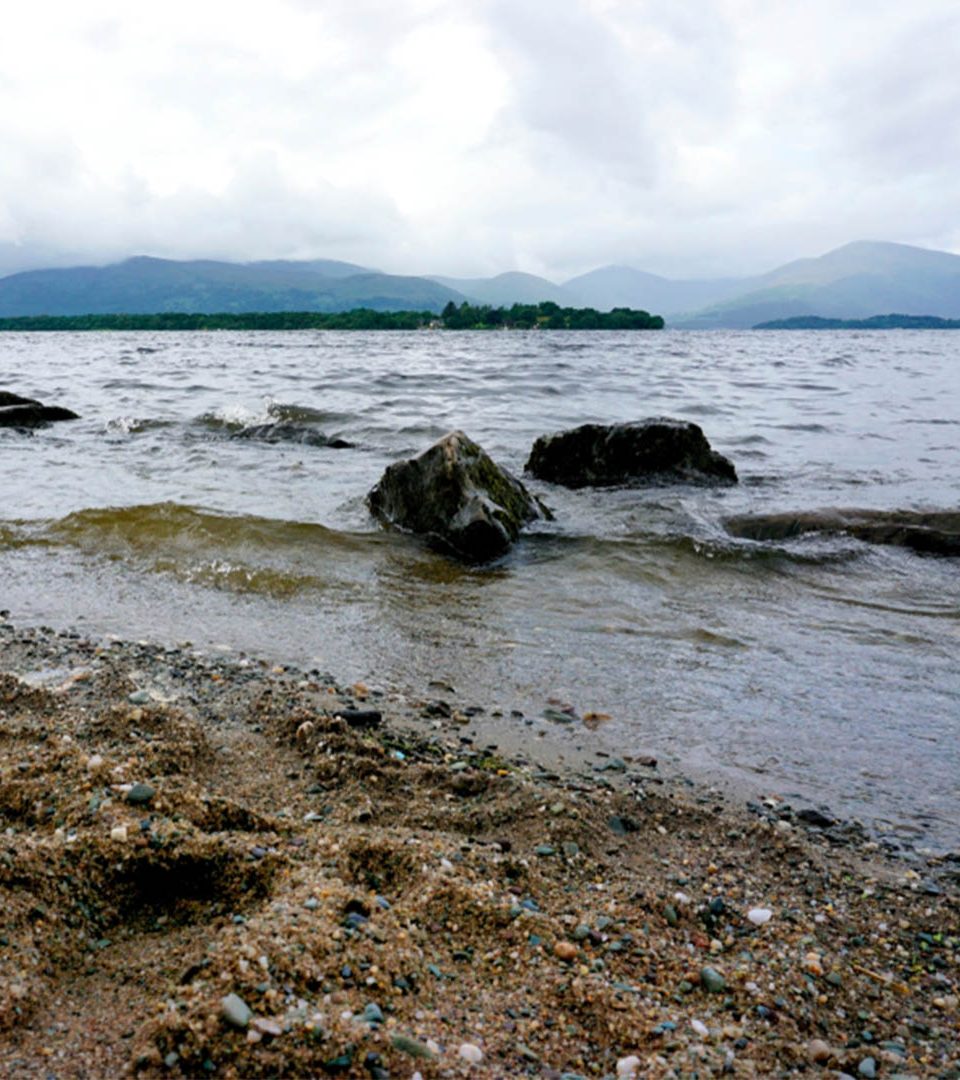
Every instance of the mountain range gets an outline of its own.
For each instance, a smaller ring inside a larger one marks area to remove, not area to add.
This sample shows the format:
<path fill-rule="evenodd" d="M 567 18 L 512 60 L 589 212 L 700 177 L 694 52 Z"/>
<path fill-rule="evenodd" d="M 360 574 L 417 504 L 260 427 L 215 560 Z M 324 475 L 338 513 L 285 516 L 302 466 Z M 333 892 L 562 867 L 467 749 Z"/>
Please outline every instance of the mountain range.
<path fill-rule="evenodd" d="M 329 260 L 232 263 L 209 260 L 177 261 L 140 256 L 106 266 L 25 271 L 0 278 L 0 316 L 181 312 L 316 311 L 331 312 L 353 309 L 440 311 L 450 301 L 498 306 L 553 301 L 564 307 L 632 307 L 663 315 L 670 326 L 684 328 L 749 328 L 760 322 L 813 315 L 829 318 L 860 319 L 883 313 L 960 317 L 960 255 L 887 242 L 861 241 L 845 245 L 816 258 L 800 259 L 755 277 L 673 280 L 630 267 L 606 266 L 561 283 L 524 273 L 509 272 L 488 278 L 392 275 L 350 263 Z"/>

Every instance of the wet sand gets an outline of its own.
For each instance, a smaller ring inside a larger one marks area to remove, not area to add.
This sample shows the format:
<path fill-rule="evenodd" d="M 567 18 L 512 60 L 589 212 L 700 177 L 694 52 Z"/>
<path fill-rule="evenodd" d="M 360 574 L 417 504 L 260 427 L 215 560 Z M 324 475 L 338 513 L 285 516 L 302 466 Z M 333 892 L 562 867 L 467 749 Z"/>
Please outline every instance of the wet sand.
<path fill-rule="evenodd" d="M 0 626 L 0 1073 L 13 1077 L 209 1076 L 506 1077 L 838 1076 L 958 1077 L 959 865 L 946 858 L 933 866 L 893 861 L 850 829 L 805 826 L 772 803 L 754 813 L 639 761 L 598 760 L 523 732 L 504 740 L 505 725 L 438 685 L 422 701 L 336 681 L 334 676 L 148 645 L 100 640 Z"/>

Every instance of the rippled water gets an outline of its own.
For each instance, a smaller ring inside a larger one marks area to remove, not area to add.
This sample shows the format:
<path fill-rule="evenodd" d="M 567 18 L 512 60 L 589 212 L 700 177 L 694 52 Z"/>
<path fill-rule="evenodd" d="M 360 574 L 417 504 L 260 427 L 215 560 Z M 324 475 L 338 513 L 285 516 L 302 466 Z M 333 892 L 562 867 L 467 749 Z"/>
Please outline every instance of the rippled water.
<path fill-rule="evenodd" d="M 727 775 L 754 791 L 794 793 L 934 847 L 960 846 L 960 590 L 958 561 L 812 535 L 774 544 L 732 539 L 721 524 L 731 514 L 840 507 L 916 509 L 960 507 L 960 335 L 943 332 L 342 334 L 308 333 L 30 334 L 0 336 L 0 387 L 74 408 L 84 419 L 28 434 L 0 430 L 0 602 L 18 621 L 234 647 L 422 693 L 431 679 L 449 680 L 465 697 L 539 717 L 549 696 L 614 717 L 597 733 L 564 729 L 558 736 L 622 753 L 652 752 L 691 771 Z M 694 419 L 739 468 L 740 487 L 578 491 L 533 484 L 556 512 L 556 521 L 533 528 L 503 563 L 482 570 L 464 569 L 372 524 L 362 499 L 390 461 L 416 452 L 457 426 L 518 474 L 537 435 L 588 421 L 629 420 L 653 415 Z"/>

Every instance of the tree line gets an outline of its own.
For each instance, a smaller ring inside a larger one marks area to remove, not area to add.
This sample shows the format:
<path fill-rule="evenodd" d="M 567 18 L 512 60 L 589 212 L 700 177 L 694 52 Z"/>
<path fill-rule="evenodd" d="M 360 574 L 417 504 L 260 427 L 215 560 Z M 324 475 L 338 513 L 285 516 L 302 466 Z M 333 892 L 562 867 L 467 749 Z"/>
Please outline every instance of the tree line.
<path fill-rule="evenodd" d="M 591 308 L 562 308 L 555 303 L 515 304 L 508 308 L 449 302 L 440 315 L 427 311 L 402 311 L 386 312 L 363 308 L 338 313 L 298 312 L 192 313 L 166 312 L 147 314 L 94 314 L 59 316 L 25 316 L 0 318 L 0 331 L 60 331 L 109 330 L 113 331 L 212 330 L 408 330 L 431 329 L 468 330 L 513 329 L 576 330 L 651 330 L 664 328 L 664 319 L 641 310 L 618 307 L 607 313 Z"/>

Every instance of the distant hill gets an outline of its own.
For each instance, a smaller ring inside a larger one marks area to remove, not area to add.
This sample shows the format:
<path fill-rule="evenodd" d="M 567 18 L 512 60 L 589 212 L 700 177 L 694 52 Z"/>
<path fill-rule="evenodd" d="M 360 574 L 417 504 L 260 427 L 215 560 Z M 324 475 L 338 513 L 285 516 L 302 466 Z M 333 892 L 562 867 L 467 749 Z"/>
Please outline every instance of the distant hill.
<path fill-rule="evenodd" d="M 580 306 L 578 297 L 564 288 L 544 278 L 521 272 L 512 271 L 502 273 L 491 278 L 461 278 L 434 276 L 429 279 L 455 290 L 475 302 L 497 306 L 510 306 L 515 303 L 536 304 L 549 300 L 564 306 Z"/>
<path fill-rule="evenodd" d="M 855 242 L 816 258 L 799 260 L 742 283 L 740 292 L 704 309 L 670 321 L 671 325 L 689 328 L 750 328 L 759 323 L 811 315 L 837 319 L 864 319 L 882 310 L 947 318 L 960 316 L 960 256 L 898 244 L 877 242 Z"/>
<path fill-rule="evenodd" d="M 688 311 L 719 302 L 743 289 L 739 279 L 695 280 L 673 280 L 628 267 L 618 266 L 606 266 L 564 282 L 563 290 L 574 295 L 578 303 L 604 310 L 620 306 L 642 309 L 667 315 Z"/>
<path fill-rule="evenodd" d="M 299 311 L 329 313 L 364 308 L 380 311 L 441 311 L 449 301 L 502 307 L 553 302 L 564 308 L 592 307 L 604 312 L 619 306 L 664 315 L 672 328 L 751 328 L 759 323 L 811 316 L 830 319 L 868 319 L 879 311 L 960 319 L 960 256 L 900 244 L 864 241 L 848 244 L 817 258 L 801 259 L 755 277 L 706 280 L 673 280 L 626 266 L 606 266 L 559 284 L 531 274 L 509 272 L 486 278 L 421 277 L 386 274 L 354 264 L 330 260 L 233 263 L 206 260 L 182 261 L 137 257 L 110 266 L 28 271 L 0 278 L 0 317 L 92 314 Z"/>
<path fill-rule="evenodd" d="M 110 266 L 28 271 L 0 278 L 0 316 L 107 314 L 176 312 L 341 311 L 364 307 L 376 310 L 440 311 L 450 301 L 463 302 L 463 295 L 428 279 L 384 274 L 347 263 L 324 260 L 309 262 L 275 261 L 238 264 L 206 260 L 182 261 L 137 257 Z"/>
<path fill-rule="evenodd" d="M 833 319 L 816 316 L 800 316 L 757 324 L 753 329 L 764 330 L 878 330 L 901 329 L 960 329 L 960 319 L 946 319 L 932 316 L 914 315 L 888 314 L 872 316 L 866 319 Z"/>

